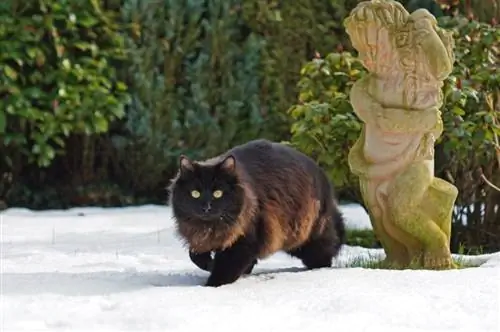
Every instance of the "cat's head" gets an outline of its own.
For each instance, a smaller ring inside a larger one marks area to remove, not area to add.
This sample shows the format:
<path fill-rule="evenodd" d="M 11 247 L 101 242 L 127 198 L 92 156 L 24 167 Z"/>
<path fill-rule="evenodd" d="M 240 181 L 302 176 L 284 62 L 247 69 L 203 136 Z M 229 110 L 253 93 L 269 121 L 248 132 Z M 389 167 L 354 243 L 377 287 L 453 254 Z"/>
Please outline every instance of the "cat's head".
<path fill-rule="evenodd" d="M 174 215 L 178 222 L 186 222 L 206 224 L 219 224 L 222 226 L 229 226 L 236 221 L 242 209 L 245 197 L 244 189 L 240 185 L 236 170 L 238 166 L 234 157 L 230 155 L 219 161 L 207 163 L 200 163 L 192 161 L 185 156 L 181 156 L 179 162 L 179 172 L 177 178 L 171 188 L 171 202 Z"/>

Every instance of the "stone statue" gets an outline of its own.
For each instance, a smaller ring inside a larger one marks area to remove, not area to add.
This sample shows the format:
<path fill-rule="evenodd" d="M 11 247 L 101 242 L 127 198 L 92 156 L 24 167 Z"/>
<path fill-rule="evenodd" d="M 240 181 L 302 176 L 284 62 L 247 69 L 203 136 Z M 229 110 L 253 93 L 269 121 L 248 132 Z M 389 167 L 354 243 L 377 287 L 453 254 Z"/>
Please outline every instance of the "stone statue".
<path fill-rule="evenodd" d="M 410 15 L 400 3 L 390 0 L 373 0 L 359 3 L 344 23 L 353 45 L 369 73 L 353 85 L 350 95 L 350 100 L 355 112 L 364 124 L 362 133 L 350 151 L 348 159 L 351 171 L 359 177 L 361 192 L 375 232 L 386 253 L 386 263 L 404 267 L 413 264 L 426 268 L 443 269 L 455 267 L 449 250 L 452 212 L 459 191 L 454 185 L 434 176 L 434 145 L 437 138 L 442 134 L 443 126 L 440 109 L 443 101 L 442 90 L 443 80 L 451 73 L 454 61 L 453 49 L 454 45 L 451 33 L 440 29 L 434 16 L 424 9 L 417 10 Z"/>

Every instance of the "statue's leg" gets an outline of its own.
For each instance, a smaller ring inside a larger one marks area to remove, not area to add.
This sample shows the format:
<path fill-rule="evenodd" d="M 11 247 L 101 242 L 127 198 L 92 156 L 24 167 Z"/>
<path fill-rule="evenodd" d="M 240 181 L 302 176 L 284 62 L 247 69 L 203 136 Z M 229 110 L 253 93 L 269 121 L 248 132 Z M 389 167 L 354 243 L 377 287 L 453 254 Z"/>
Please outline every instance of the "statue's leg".
<path fill-rule="evenodd" d="M 451 239 L 451 227 L 453 214 L 453 210 L 458 193 L 458 191 L 456 187 L 450 183 L 442 179 L 435 177 L 431 186 L 427 192 L 422 203 L 422 206 L 429 204 L 428 201 L 435 202 L 434 209 L 427 211 L 429 214 L 447 236 L 449 244 Z"/>
<path fill-rule="evenodd" d="M 386 256 L 385 263 L 392 266 L 407 265 L 408 261 L 408 253 L 405 245 L 399 241 L 392 231 L 386 227 L 387 223 L 384 219 L 386 214 L 383 213 L 384 207 L 379 204 L 383 202 L 377 202 L 376 195 L 376 191 L 379 184 L 373 181 L 366 181 L 360 180 L 360 188 L 365 201 L 368 211 L 374 233 L 384 249 Z"/>
<path fill-rule="evenodd" d="M 425 212 L 425 208 L 420 205 L 433 179 L 433 175 L 426 162 L 416 162 L 408 167 L 404 172 L 396 177 L 391 185 L 388 189 L 388 203 L 394 224 L 401 228 L 419 241 L 423 249 L 423 259 L 424 267 L 433 268 L 448 268 L 453 266 L 447 235 L 442 230 Z M 419 248 L 412 248 L 411 252 L 419 252 Z"/>
<path fill-rule="evenodd" d="M 360 136 L 351 149 L 348 156 L 348 160 L 351 170 L 356 169 L 359 180 L 361 193 L 370 218 L 373 230 L 377 238 L 381 243 L 386 255 L 385 263 L 392 266 L 399 265 L 406 265 L 409 260 L 409 256 L 405 245 L 394 234 L 393 230 L 398 228 L 393 226 L 385 220 L 387 218 L 386 205 L 386 201 L 377 199 L 377 190 L 379 192 L 380 180 L 366 178 L 364 172 L 369 167 L 369 163 L 365 159 L 363 153 L 363 145 L 365 141 L 365 131 L 363 130 Z M 386 225 L 391 226 L 386 229 Z M 362 173 L 360 170 L 364 170 Z"/>

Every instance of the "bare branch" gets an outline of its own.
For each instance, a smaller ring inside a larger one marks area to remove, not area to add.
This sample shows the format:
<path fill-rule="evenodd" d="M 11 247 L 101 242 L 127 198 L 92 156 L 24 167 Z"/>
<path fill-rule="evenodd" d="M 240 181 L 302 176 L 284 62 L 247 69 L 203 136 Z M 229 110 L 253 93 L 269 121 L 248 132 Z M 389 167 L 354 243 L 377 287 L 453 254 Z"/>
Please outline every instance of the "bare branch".
<path fill-rule="evenodd" d="M 487 184 L 491 187 L 499 192 L 500 192 L 500 188 L 495 185 L 485 177 L 485 176 L 481 171 L 481 177 L 486 183 Z"/>

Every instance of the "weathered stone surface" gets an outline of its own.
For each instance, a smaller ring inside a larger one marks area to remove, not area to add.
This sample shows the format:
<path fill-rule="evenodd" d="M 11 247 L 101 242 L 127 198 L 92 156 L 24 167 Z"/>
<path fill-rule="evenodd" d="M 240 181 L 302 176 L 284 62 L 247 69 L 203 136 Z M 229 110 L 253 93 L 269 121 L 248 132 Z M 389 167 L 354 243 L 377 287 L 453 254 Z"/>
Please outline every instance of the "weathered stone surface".
<path fill-rule="evenodd" d="M 355 83 L 351 91 L 350 98 L 354 111 L 364 123 L 362 134 L 349 152 L 349 164 L 352 172 L 358 176 L 363 196 L 370 215 L 374 231 L 385 250 L 388 263 L 404 266 L 417 263 L 426 268 L 454 268 L 449 248 L 452 211 L 458 192 L 455 186 L 434 176 L 434 143 L 443 131 L 441 115 L 443 80 L 451 73 L 454 60 L 453 51 L 454 44 L 450 33 L 440 29 L 434 17 L 426 9 L 419 9 L 410 15 L 400 3 L 390 0 L 373 0 L 360 3 L 345 20 L 344 24 L 359 57 L 369 72 L 366 76 Z"/>

